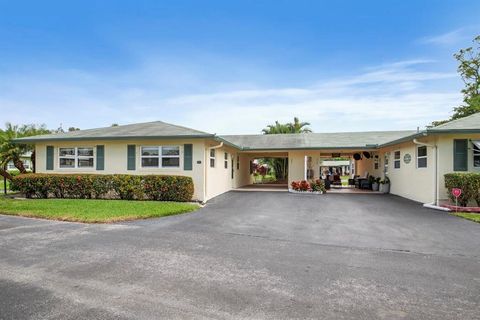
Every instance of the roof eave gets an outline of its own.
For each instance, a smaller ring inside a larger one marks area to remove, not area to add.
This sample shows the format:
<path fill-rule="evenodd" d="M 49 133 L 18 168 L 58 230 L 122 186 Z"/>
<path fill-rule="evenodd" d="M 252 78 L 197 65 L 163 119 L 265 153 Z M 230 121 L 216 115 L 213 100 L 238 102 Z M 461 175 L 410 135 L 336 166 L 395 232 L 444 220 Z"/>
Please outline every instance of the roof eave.
<path fill-rule="evenodd" d="M 398 139 L 382 144 L 377 147 L 379 148 L 386 147 L 409 141 L 419 137 L 426 136 L 429 134 L 425 131 L 422 131 L 411 135 Z"/>
<path fill-rule="evenodd" d="M 427 129 L 427 132 L 431 134 L 444 133 L 467 133 L 465 134 L 472 133 L 480 133 L 480 129 L 437 129 L 431 128 L 433 129 Z"/>

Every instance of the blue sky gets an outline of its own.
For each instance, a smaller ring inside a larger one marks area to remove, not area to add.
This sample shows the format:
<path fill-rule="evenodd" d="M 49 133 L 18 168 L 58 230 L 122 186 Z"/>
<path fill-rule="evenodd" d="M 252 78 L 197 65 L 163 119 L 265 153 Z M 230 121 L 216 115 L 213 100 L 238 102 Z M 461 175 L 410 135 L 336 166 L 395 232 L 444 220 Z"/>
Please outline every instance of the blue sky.
<path fill-rule="evenodd" d="M 76 126 L 82 129 L 127 123 L 160 120 L 192 127 L 214 133 L 257 133 L 273 120 L 288 121 L 295 116 L 310 122 L 315 132 L 412 129 L 449 116 L 452 108 L 460 103 L 462 83 L 456 72 L 456 63 L 451 54 L 470 44 L 474 36 L 480 34 L 480 1 L 185 1 L 0 1 L 0 122 L 45 123 L 51 128 Z"/>

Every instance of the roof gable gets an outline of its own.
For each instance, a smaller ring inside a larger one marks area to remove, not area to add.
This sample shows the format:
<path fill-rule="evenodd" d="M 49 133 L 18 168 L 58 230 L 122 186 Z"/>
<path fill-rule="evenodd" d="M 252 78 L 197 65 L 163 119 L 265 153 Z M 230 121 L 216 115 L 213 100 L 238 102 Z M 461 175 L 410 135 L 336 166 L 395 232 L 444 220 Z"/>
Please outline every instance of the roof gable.
<path fill-rule="evenodd" d="M 428 132 L 437 132 L 454 131 L 452 132 L 459 131 L 480 130 L 480 112 L 469 116 L 448 122 L 439 126 L 427 129 Z"/>

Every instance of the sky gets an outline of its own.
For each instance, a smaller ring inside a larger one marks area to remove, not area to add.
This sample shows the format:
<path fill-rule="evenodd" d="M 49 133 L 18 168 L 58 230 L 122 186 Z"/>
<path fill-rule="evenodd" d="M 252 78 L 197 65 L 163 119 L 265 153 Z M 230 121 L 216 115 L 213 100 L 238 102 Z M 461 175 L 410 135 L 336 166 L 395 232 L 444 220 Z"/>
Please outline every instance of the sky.
<path fill-rule="evenodd" d="M 273 121 L 288 122 L 295 116 L 310 123 L 314 132 L 397 130 L 422 128 L 432 121 L 448 118 L 453 108 L 461 103 L 463 86 L 453 53 L 472 44 L 472 39 L 480 33 L 480 1 L 434 1 L 430 0 L 350 1 L 259 1 L 152 1 L 12 1 L 0 0 L 0 122 L 46 124 L 50 129 L 76 127 L 83 129 L 108 126 L 113 123 L 124 124 L 159 120 L 218 134 L 256 134 Z"/>

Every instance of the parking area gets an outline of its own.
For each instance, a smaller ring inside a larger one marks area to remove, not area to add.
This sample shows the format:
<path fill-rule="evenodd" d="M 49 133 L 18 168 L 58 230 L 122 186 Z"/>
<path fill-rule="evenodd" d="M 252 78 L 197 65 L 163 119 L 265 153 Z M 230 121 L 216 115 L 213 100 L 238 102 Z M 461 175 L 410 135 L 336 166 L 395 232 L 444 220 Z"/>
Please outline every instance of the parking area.
<path fill-rule="evenodd" d="M 480 225 L 439 212 L 423 208 L 420 204 L 394 196 L 355 194 L 302 195 L 277 192 L 229 192 L 210 201 L 207 206 L 191 214 L 118 224 L 89 225 L 0 216 L 0 307 L 2 319 L 155 319 L 159 318 L 216 319 L 234 318 L 247 319 L 477 319 L 480 308 Z"/>

